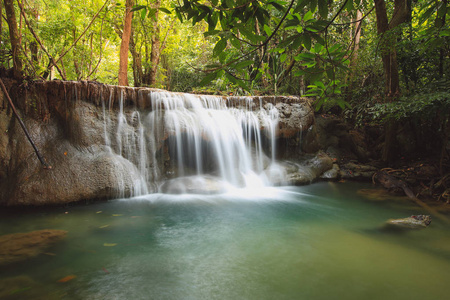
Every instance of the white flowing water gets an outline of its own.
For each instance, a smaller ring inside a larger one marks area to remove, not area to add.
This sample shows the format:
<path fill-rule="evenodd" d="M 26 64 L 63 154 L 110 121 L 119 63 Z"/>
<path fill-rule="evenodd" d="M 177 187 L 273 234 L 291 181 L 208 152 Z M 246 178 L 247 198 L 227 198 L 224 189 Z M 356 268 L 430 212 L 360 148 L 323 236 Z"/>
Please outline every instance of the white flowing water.
<path fill-rule="evenodd" d="M 132 174 L 131 196 L 135 196 L 160 191 L 166 179 L 177 179 L 177 193 L 190 191 L 187 186 L 180 189 L 180 185 L 199 184 L 199 178 L 209 190 L 202 193 L 221 190 L 225 187 L 254 187 L 270 185 L 264 172 L 268 165 L 275 163 L 276 145 L 276 128 L 278 124 L 278 112 L 275 106 L 269 104 L 264 108 L 261 101 L 259 107 L 250 109 L 255 106 L 250 98 L 242 98 L 237 107 L 229 107 L 225 98 L 213 96 L 203 96 L 188 94 L 177 94 L 166 92 L 151 92 L 151 110 L 146 111 L 124 107 L 124 95 L 121 94 L 118 113 L 111 110 L 111 98 L 108 111 L 103 104 L 105 145 L 114 154 L 131 162 L 131 170 L 125 170 L 125 174 Z M 126 183 L 119 183 L 121 197 L 124 193 Z M 126 165 L 120 163 L 122 168 Z"/>

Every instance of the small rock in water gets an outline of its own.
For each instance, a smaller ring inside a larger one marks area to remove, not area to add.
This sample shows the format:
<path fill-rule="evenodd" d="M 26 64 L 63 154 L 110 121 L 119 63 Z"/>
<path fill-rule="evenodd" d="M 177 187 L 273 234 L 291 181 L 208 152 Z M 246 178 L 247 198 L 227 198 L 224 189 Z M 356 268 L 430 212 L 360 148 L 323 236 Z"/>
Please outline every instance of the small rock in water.
<path fill-rule="evenodd" d="M 430 225 L 432 218 L 428 215 L 412 215 L 411 217 L 399 219 L 391 219 L 389 220 L 385 223 L 386 227 L 390 228 L 407 229 L 419 229 L 424 228 Z"/>

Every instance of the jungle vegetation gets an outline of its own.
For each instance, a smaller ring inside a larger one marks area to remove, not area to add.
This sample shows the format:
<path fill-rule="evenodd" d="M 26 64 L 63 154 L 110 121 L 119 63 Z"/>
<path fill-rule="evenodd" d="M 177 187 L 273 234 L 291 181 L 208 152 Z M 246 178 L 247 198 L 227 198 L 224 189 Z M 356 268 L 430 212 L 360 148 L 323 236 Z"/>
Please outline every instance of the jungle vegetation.
<path fill-rule="evenodd" d="M 3 0 L 0 9 L 2 16 L 0 24 L 0 64 L 15 76 L 31 80 L 93 80 L 109 84 L 152 87 L 183 92 L 244 95 L 287 94 L 314 97 L 317 111 L 340 113 L 357 126 L 383 125 L 385 129 L 383 160 L 391 161 L 395 136 L 399 122 L 413 122 L 433 131 L 439 141 L 436 145 L 441 156 L 445 155 L 450 133 L 450 82 L 449 78 L 450 28 L 449 24 L 450 12 L 448 0 L 186 0 Z"/>

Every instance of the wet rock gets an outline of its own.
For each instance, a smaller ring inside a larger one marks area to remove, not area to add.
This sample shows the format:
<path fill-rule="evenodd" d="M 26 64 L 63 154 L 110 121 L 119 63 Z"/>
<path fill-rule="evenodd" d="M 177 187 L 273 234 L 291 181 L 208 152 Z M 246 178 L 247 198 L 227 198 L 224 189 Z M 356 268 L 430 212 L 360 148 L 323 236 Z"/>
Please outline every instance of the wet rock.
<path fill-rule="evenodd" d="M 338 179 L 340 175 L 340 169 L 339 165 L 335 164 L 334 163 L 331 169 L 324 172 L 320 177 L 321 179 L 332 180 Z"/>
<path fill-rule="evenodd" d="M 370 180 L 371 180 L 373 176 L 377 171 L 378 169 L 375 167 L 368 165 L 357 164 L 352 162 L 350 162 L 340 166 L 340 176 L 344 179 Z"/>
<path fill-rule="evenodd" d="M 326 116 L 322 115 L 320 116 L 316 116 L 316 123 L 319 143 L 321 149 L 325 149 L 330 156 L 337 159 L 338 161 L 343 160 L 356 160 L 366 162 L 371 155 L 369 148 L 365 140 L 365 136 L 362 131 L 352 130 L 348 124 L 342 119 L 338 117 L 330 115 Z"/>
<path fill-rule="evenodd" d="M 385 225 L 387 228 L 406 229 L 417 229 L 426 228 L 431 222 L 431 217 L 428 215 L 413 215 L 410 217 L 399 219 L 391 219 L 387 221 Z"/>
<path fill-rule="evenodd" d="M 63 239 L 66 235 L 68 231 L 60 230 L 52 230 L 46 229 L 44 230 L 34 231 L 26 233 L 17 233 L 0 236 L 0 266 L 25 260 L 37 256 L 42 253 L 48 248 Z"/>
<path fill-rule="evenodd" d="M 270 168 L 266 172 L 267 177 L 276 185 L 302 185 L 309 184 L 320 177 L 325 172 L 333 168 L 333 162 L 331 158 L 323 152 L 318 152 L 315 156 L 307 155 L 302 158 L 304 159 L 294 162 L 284 162 Z"/>

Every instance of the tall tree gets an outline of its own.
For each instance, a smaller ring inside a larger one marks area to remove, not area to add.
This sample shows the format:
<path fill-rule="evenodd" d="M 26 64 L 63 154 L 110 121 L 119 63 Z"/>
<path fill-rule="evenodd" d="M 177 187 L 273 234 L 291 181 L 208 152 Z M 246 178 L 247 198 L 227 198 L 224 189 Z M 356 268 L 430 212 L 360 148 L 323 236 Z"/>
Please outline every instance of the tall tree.
<path fill-rule="evenodd" d="M 14 76 L 19 77 L 22 71 L 22 62 L 20 56 L 20 38 L 18 29 L 17 24 L 13 0 L 4 0 L 5 9 L 7 21 L 9 29 L 11 48 L 13 60 L 13 64 Z"/>
<path fill-rule="evenodd" d="M 376 13 L 377 25 L 377 31 L 381 38 L 380 46 L 382 55 L 383 66 L 385 75 L 385 87 L 388 98 L 396 97 L 400 94 L 399 83 L 399 75 L 398 70 L 397 55 L 395 47 L 395 42 L 396 36 L 392 34 L 394 29 L 399 25 L 407 20 L 409 11 L 408 8 L 407 0 L 395 0 L 394 12 L 390 21 L 388 19 L 385 2 L 384 0 L 374 0 Z"/>
<path fill-rule="evenodd" d="M 399 76 L 396 51 L 395 46 L 397 36 L 393 33 L 395 28 L 402 23 L 407 21 L 409 12 L 408 7 L 407 0 L 395 0 L 394 5 L 394 11 L 390 21 L 388 19 L 386 8 L 384 0 L 374 0 L 375 4 L 378 34 L 381 36 L 381 40 L 380 44 L 385 78 L 385 89 L 388 99 L 394 99 L 398 98 L 400 93 L 399 80 Z M 397 123 L 393 120 L 388 120 L 385 127 L 385 138 L 382 156 L 383 161 L 390 163 L 392 162 L 395 156 L 395 148 Z"/>
<path fill-rule="evenodd" d="M 122 34 L 122 38 L 120 50 L 120 58 L 118 80 L 118 84 L 124 86 L 129 86 L 128 79 L 128 75 L 127 71 L 128 67 L 128 54 L 131 34 L 132 24 L 132 17 L 133 15 L 132 8 L 134 4 L 134 0 L 126 0 L 126 6 L 124 20 L 124 26 Z"/>
<path fill-rule="evenodd" d="M 150 59 L 150 68 L 148 84 L 152 86 L 156 83 L 156 78 L 157 70 L 160 59 L 161 54 L 161 50 L 160 31 L 158 21 L 158 10 L 161 4 L 161 0 L 156 0 L 154 5 L 156 9 L 153 23 L 152 38 L 152 45 Z"/>

